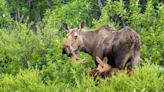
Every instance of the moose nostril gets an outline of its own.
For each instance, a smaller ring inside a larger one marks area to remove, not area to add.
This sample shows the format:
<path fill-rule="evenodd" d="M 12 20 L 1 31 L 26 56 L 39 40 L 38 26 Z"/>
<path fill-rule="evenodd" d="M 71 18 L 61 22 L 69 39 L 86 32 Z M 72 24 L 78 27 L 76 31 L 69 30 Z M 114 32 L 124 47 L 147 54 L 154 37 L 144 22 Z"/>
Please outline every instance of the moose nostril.
<path fill-rule="evenodd" d="M 66 54 L 69 55 L 70 53 L 70 49 L 68 45 L 64 45 L 62 49 L 62 54 Z"/>
<path fill-rule="evenodd" d="M 62 48 L 62 54 L 66 54 L 66 52 L 65 48 Z"/>

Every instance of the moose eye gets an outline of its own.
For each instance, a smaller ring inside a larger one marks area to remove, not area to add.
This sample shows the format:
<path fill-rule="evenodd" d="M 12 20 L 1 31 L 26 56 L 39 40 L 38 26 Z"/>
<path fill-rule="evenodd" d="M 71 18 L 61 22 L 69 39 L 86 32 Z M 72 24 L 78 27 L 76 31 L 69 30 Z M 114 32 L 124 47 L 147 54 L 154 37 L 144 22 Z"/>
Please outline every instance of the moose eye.
<path fill-rule="evenodd" d="M 101 64 L 101 68 L 104 68 L 103 64 L 102 66 Z"/>
<path fill-rule="evenodd" d="M 77 39 L 78 36 L 74 36 L 74 39 Z"/>

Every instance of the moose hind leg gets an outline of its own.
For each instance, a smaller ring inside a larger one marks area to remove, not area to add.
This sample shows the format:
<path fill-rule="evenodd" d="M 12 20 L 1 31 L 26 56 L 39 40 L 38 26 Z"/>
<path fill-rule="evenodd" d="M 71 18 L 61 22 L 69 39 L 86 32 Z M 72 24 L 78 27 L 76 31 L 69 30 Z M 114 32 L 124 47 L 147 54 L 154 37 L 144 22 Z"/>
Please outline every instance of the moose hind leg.
<path fill-rule="evenodd" d="M 122 53 L 118 54 L 118 55 L 115 59 L 115 66 L 120 69 L 124 69 L 126 64 L 128 61 L 130 57 L 129 53 Z"/>
<path fill-rule="evenodd" d="M 140 51 L 134 51 L 134 54 L 132 58 L 131 63 L 132 68 L 134 68 L 138 66 L 140 62 Z"/>

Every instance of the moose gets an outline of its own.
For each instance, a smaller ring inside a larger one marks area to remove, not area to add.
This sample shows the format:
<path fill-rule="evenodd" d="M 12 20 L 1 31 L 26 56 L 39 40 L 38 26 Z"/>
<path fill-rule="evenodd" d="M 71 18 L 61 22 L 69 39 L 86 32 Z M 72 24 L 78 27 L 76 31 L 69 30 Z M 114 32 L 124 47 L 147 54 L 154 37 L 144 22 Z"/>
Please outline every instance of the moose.
<path fill-rule="evenodd" d="M 98 76 L 103 78 L 112 77 L 113 74 L 120 72 L 121 72 L 123 71 L 118 68 L 112 67 L 112 66 L 108 64 L 108 59 L 106 56 L 102 61 L 97 55 L 96 57 L 96 61 L 99 63 L 97 67 L 92 69 L 91 74 L 93 77 L 95 81 Z M 131 76 L 135 74 L 130 70 L 128 70 L 127 73 L 128 76 Z"/>
<path fill-rule="evenodd" d="M 119 69 L 124 69 L 128 63 L 131 68 L 138 66 L 140 61 L 140 36 L 134 31 L 131 28 L 127 27 L 120 29 L 122 30 L 116 31 L 116 29 L 109 25 L 104 25 L 94 30 L 84 31 L 83 26 L 84 28 L 84 22 L 81 22 L 78 28 L 76 28 L 70 29 L 70 28 L 66 23 L 62 23 L 64 30 L 68 32 L 68 34 L 64 44 L 63 45 L 62 52 L 63 54 L 67 54 L 68 56 L 72 57 L 76 55 L 81 51 L 85 52 L 91 55 L 93 59 L 95 62 L 96 66 L 98 66 L 98 62 L 96 60 L 96 56 L 97 56 L 102 60 L 106 55 L 109 60 L 108 64 Z"/>
<path fill-rule="evenodd" d="M 122 71 L 117 68 L 114 68 L 110 65 L 108 64 L 108 60 L 106 56 L 102 61 L 97 55 L 96 58 L 96 59 L 99 64 L 98 64 L 97 68 L 92 69 L 91 74 L 94 78 L 95 81 L 96 79 L 96 77 L 99 76 L 103 78 L 110 77 L 115 73 Z"/>

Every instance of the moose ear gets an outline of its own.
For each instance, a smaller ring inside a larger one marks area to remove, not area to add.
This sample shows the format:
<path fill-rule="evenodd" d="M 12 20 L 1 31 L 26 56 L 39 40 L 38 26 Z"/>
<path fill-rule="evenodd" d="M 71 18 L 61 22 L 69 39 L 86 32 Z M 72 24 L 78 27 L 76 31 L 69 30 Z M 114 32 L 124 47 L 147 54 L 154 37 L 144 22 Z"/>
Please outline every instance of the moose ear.
<path fill-rule="evenodd" d="M 108 58 L 106 56 L 103 60 L 104 63 L 107 63 L 108 62 Z"/>
<path fill-rule="evenodd" d="M 62 23 L 62 27 L 63 27 L 65 31 L 69 32 L 69 27 L 66 23 Z"/>
<path fill-rule="evenodd" d="M 79 26 L 80 30 L 81 29 L 84 27 L 85 23 L 86 22 L 82 21 Z"/>
<path fill-rule="evenodd" d="M 102 62 L 102 60 L 97 56 L 96 55 L 96 60 L 100 65 Z"/>

